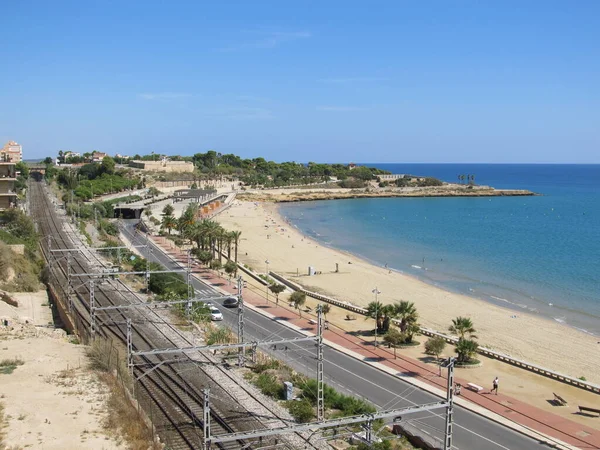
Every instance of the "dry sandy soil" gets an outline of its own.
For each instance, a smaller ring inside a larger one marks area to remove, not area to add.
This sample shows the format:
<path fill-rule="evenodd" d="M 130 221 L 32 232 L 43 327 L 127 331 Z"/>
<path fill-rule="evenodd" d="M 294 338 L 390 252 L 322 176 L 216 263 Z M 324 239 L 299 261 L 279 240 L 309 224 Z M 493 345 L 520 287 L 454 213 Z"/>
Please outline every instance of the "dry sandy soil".
<path fill-rule="evenodd" d="M 0 301 L 0 319 L 9 319 L 9 327 L 0 325 L 0 360 L 19 358 L 22 362 L 11 374 L 0 373 L 0 401 L 4 408 L 4 434 L 3 443 L 10 448 L 68 449 L 123 449 L 127 447 L 102 426 L 107 413 L 105 405 L 108 394 L 107 389 L 87 367 L 88 362 L 83 346 L 72 343 L 62 330 L 56 330 L 48 325 L 52 318 L 45 291 L 34 294 L 15 294 L 20 305 L 17 309 Z"/>

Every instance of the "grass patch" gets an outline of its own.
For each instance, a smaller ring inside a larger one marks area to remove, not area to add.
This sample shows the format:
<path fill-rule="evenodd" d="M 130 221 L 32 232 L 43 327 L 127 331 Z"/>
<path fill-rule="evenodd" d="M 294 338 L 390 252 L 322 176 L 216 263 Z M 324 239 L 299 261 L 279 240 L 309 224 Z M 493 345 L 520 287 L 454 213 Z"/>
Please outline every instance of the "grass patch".
<path fill-rule="evenodd" d="M 254 383 L 261 391 L 265 395 L 278 399 L 282 399 L 284 393 L 282 384 L 274 374 L 267 372 L 262 372 L 256 379 Z"/>
<path fill-rule="evenodd" d="M 1 361 L 0 362 L 0 374 L 10 374 L 19 366 L 24 364 L 24 361 L 19 358 L 14 358 L 10 359 L 5 359 Z"/>

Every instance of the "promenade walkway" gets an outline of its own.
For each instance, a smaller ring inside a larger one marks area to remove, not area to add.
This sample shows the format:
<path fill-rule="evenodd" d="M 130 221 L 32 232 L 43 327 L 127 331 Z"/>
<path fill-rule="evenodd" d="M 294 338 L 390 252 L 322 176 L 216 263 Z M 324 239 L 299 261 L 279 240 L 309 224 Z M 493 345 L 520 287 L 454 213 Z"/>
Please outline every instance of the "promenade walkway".
<path fill-rule="evenodd" d="M 457 403 L 500 423 L 519 429 L 538 439 L 543 440 L 538 433 L 568 444 L 573 448 L 588 449 L 600 449 L 600 431 L 545 411 L 503 394 L 491 394 L 487 385 L 482 393 L 466 390 L 468 370 L 455 372 L 455 382 L 463 385 L 461 395 L 455 398 Z M 400 349 L 395 359 L 393 351 L 382 346 L 375 347 L 372 342 L 350 333 L 332 324 L 323 334 L 327 344 L 335 348 L 375 365 L 382 370 L 437 393 L 446 392 L 446 378 L 438 376 L 438 369 L 417 360 L 402 355 Z M 269 296 L 270 301 L 266 301 L 264 288 L 258 289 L 250 287 L 243 292 L 245 304 L 252 308 L 260 306 L 259 311 L 279 318 L 304 330 L 316 333 L 316 326 L 310 321 L 315 319 L 315 314 L 305 313 L 300 317 L 296 310 L 290 308 L 281 300 L 277 306 L 273 301 L 275 297 Z M 228 293 L 235 294 L 234 284 L 198 264 L 194 264 L 194 273 L 202 280 Z M 187 262 L 186 253 L 174 245 L 170 240 L 154 236 L 153 240 L 163 251 L 183 265 Z"/>

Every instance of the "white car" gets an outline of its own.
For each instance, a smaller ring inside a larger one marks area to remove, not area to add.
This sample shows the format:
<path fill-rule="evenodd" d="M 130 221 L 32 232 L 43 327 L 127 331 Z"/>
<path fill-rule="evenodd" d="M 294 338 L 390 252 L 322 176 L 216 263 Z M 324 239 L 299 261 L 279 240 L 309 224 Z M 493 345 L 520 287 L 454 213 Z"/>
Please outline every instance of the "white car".
<path fill-rule="evenodd" d="M 220 310 L 213 306 L 209 306 L 210 310 L 211 320 L 214 321 L 221 321 L 223 320 L 223 316 Z"/>

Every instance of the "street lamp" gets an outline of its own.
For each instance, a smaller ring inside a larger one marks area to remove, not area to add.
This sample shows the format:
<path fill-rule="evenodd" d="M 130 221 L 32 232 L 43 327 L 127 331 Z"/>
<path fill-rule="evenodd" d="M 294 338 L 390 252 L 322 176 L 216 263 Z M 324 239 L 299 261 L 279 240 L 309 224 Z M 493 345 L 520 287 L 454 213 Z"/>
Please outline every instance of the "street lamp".
<path fill-rule="evenodd" d="M 266 287 L 266 294 L 267 304 L 268 302 L 269 283 L 269 281 L 268 283 L 269 271 L 269 266 L 270 262 L 267 258 L 267 260 L 265 260 L 266 268 L 266 279 L 265 281 L 267 282 Z"/>
<path fill-rule="evenodd" d="M 373 294 L 374 292 L 375 298 L 375 321 L 376 319 L 375 338 L 374 345 L 375 347 L 378 345 L 377 342 L 378 321 L 378 312 L 379 314 L 378 307 L 378 294 L 381 294 L 381 290 L 380 292 L 376 286 L 372 291 Z"/>

